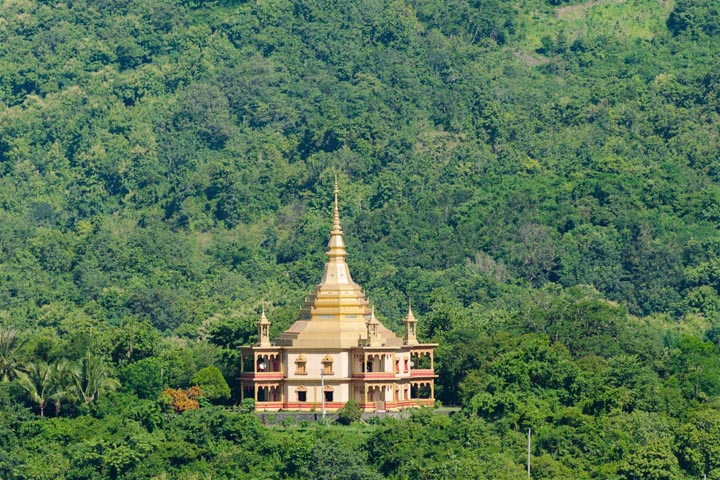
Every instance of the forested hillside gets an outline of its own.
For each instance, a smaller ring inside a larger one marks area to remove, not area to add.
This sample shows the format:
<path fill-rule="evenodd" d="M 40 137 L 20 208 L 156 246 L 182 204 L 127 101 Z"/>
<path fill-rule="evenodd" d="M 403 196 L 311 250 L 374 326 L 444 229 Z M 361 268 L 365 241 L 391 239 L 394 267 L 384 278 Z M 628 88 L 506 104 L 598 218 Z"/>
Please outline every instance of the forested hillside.
<path fill-rule="evenodd" d="M 5 0 L 0 6 L 0 447 L 0 478 L 522 478 L 527 428 L 535 430 L 533 478 L 663 479 L 720 478 L 720 8 L 715 0 L 353 0 L 84 0 Z M 352 274 L 377 307 L 379 320 L 397 330 L 411 300 L 424 339 L 438 342 L 438 398 L 464 409 L 452 419 L 421 413 L 409 420 L 331 428 L 297 425 L 268 429 L 247 414 L 212 404 L 236 404 L 237 346 L 256 340 L 254 323 L 264 306 L 276 335 L 294 321 L 304 296 L 320 279 L 331 218 L 333 176 L 339 175 L 341 213 Z M 166 387 L 177 397 L 194 384 L 206 389 L 195 410 L 176 413 Z M 221 384 L 206 367 L 219 366 L 233 393 L 208 394 Z"/>

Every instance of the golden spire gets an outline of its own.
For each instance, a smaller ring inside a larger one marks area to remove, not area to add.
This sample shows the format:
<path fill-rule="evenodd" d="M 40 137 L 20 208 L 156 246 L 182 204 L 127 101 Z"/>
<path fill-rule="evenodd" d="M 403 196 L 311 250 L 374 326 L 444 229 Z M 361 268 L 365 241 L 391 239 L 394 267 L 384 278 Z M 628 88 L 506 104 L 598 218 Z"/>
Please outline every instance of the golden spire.
<path fill-rule="evenodd" d="M 348 267 L 345 261 L 347 253 L 345 248 L 342 229 L 340 220 L 338 196 L 339 191 L 337 178 L 336 176 L 334 188 L 334 211 L 333 224 L 326 254 L 329 258 L 325 266 L 323 277 L 320 283 L 322 285 L 339 285 L 337 286 L 353 284 Z"/>
<path fill-rule="evenodd" d="M 372 343 L 377 346 L 389 345 L 396 346 L 402 345 L 402 340 L 378 321 L 371 309 L 364 293 L 351 277 L 346 258 L 339 208 L 339 191 L 338 180 L 336 176 L 333 191 L 333 221 L 322 278 L 311 294 L 306 298 L 298 320 L 275 340 L 275 345 L 316 348 L 348 348 Z M 374 342 L 368 336 L 376 338 Z"/>
<path fill-rule="evenodd" d="M 343 233 L 340 221 L 338 199 L 338 195 L 339 191 L 337 175 L 335 175 L 334 192 L 334 212 L 333 227 L 331 233 L 333 235 L 338 235 L 342 236 Z"/>
<path fill-rule="evenodd" d="M 335 179 L 334 192 L 334 210 L 333 227 L 332 227 L 330 240 L 328 245 L 329 251 L 325 254 L 331 257 L 341 257 L 344 259 L 346 252 L 344 246 L 343 233 L 340 220 L 338 197 L 339 190 L 337 176 Z"/>

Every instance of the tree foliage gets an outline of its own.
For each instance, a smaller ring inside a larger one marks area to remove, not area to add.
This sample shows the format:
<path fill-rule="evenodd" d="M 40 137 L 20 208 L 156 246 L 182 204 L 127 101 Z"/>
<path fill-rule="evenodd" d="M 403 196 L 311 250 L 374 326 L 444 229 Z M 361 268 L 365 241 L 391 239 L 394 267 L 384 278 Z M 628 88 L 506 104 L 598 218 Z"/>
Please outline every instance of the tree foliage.
<path fill-rule="evenodd" d="M 202 392 L 203 396 L 207 397 L 210 401 L 221 401 L 230 399 L 230 388 L 227 383 L 220 370 L 214 366 L 208 366 L 198 371 L 191 379 L 191 383 L 199 387 Z"/>
<path fill-rule="evenodd" d="M 556 1 L 280 0 L 269 2 L 25 0 L 5 2 L 0 17 L 0 445 L 0 478 L 522 478 L 526 428 L 533 428 L 534 478 L 720 478 L 716 421 L 720 391 L 720 206 L 720 98 L 718 5 L 710 0 L 607 2 Z M 375 425 L 263 427 L 253 415 L 217 408 L 186 394 L 197 383 L 208 398 L 239 394 L 237 346 L 255 342 L 257 313 L 265 306 L 275 336 L 294 321 L 303 298 L 321 276 L 335 174 L 341 183 L 340 207 L 353 278 L 366 289 L 384 323 L 399 332 L 410 299 L 424 340 L 437 342 L 437 398 L 463 410 L 449 419 L 420 412 L 405 420 L 378 420 Z M 197 408 L 177 413 L 160 393 L 167 388 Z"/>

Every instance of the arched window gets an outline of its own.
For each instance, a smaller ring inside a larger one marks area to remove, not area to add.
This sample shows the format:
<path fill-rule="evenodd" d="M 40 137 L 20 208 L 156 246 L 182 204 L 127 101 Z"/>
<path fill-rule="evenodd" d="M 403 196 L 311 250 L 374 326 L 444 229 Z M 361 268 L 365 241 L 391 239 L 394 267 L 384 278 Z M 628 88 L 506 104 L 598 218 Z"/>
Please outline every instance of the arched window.
<path fill-rule="evenodd" d="M 295 361 L 296 368 L 295 373 L 297 375 L 305 375 L 307 374 L 306 365 L 307 361 L 305 356 L 302 354 L 300 354 Z"/>
<path fill-rule="evenodd" d="M 297 387 L 296 390 L 297 397 L 297 401 L 302 403 L 307 401 L 307 391 L 306 387 L 302 386 Z"/>
<path fill-rule="evenodd" d="M 332 375 L 333 373 L 333 358 L 328 354 L 326 354 L 322 361 L 323 374 L 328 375 Z"/>
<path fill-rule="evenodd" d="M 324 393 L 325 401 L 328 402 L 333 402 L 334 398 L 334 391 L 332 387 L 327 385 L 324 389 Z"/>

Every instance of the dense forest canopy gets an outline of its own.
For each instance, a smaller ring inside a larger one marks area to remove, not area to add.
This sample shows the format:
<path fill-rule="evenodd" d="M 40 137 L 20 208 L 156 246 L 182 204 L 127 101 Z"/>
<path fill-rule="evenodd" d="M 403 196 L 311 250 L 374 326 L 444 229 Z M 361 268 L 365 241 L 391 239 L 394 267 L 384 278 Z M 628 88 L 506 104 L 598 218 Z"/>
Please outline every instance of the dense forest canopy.
<path fill-rule="evenodd" d="M 268 0 L 246 1 L 158 0 L 5 0 L 0 9 L 0 446 L 1 478 L 417 478 L 518 478 L 523 475 L 525 431 L 535 429 L 533 478 L 720 479 L 720 75 L 720 7 L 712 0 L 474 0 Z M 294 320 L 304 296 L 320 278 L 331 218 L 331 185 L 337 173 L 351 271 L 376 305 L 379 319 L 396 330 L 411 300 L 425 340 L 439 341 L 437 394 L 444 403 L 464 407 L 452 420 L 421 413 L 410 419 L 334 429 L 296 424 L 269 430 L 248 414 L 215 406 L 236 404 L 237 346 L 256 340 L 254 322 L 264 305 L 276 335 Z"/>

